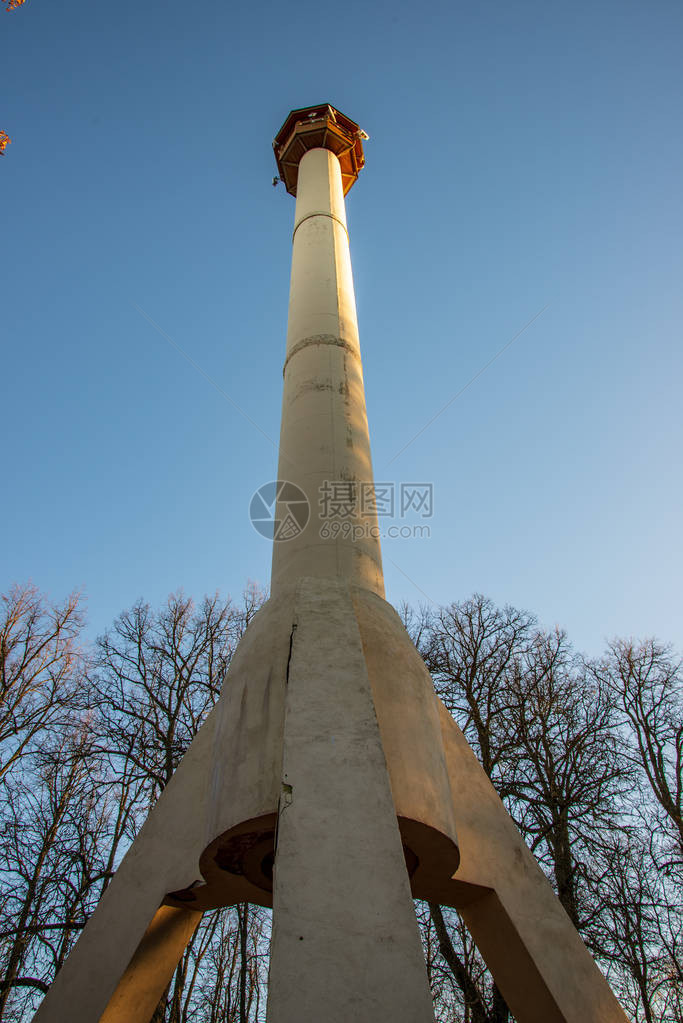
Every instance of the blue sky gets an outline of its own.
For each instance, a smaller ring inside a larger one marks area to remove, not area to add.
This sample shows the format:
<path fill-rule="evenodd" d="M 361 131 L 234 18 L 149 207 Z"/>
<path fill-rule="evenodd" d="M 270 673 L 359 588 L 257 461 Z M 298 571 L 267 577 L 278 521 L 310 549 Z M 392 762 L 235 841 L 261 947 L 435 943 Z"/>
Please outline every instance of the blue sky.
<path fill-rule="evenodd" d="M 55 598 L 82 586 L 94 635 L 140 595 L 156 605 L 179 586 L 197 597 L 217 589 L 237 595 L 249 579 L 268 584 L 271 549 L 247 521 L 249 498 L 276 470 L 276 450 L 219 391 L 226 392 L 271 439 L 278 436 L 294 201 L 270 183 L 275 170 L 270 141 L 291 108 L 329 101 L 367 130 L 366 167 L 347 201 L 376 477 L 434 483 L 432 538 L 384 542 L 388 599 L 447 602 L 477 591 L 535 612 L 546 626 L 563 625 L 579 648 L 598 654 L 606 636 L 654 634 L 683 647 L 680 609 L 682 225 L 683 141 L 681 131 L 683 8 L 677 3 L 379 3 L 245 5 L 152 0 L 138 5 L 29 0 L 1 18 L 3 78 L 0 126 L 14 139 L 0 165 L 3 250 L 2 284 L 3 534 L 0 587 L 29 578 Z M 541 309 L 541 316 L 393 462 L 396 453 Z M 142 309 L 218 385 L 214 388 L 135 307 Z"/>

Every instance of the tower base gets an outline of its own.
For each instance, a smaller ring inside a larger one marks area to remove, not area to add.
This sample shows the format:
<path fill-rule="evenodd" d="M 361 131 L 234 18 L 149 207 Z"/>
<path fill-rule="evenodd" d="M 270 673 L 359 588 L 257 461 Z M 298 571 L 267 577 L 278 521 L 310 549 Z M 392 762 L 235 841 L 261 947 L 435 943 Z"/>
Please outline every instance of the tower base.
<path fill-rule="evenodd" d="M 269 1023 L 299 1023 L 302 1019 L 372 1023 L 414 1023 L 434 1019 L 411 896 L 458 908 L 518 1023 L 624 1023 L 626 1018 L 460 731 L 433 692 L 431 678 L 394 610 L 375 594 L 335 580 L 305 578 L 271 598 L 251 623 L 231 662 L 219 703 L 209 715 L 130 849 L 35 1017 L 39 1023 L 147 1023 L 205 909 L 248 901 L 274 907 L 268 1011 Z"/>

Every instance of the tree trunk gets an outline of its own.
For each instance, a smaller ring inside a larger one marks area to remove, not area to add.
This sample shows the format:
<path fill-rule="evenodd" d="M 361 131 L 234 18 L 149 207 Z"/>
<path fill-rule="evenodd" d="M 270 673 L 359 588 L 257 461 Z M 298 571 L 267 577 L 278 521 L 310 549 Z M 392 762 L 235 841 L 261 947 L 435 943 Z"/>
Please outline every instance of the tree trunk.
<path fill-rule="evenodd" d="M 247 1023 L 247 956 L 248 922 L 249 906 L 246 902 L 238 905 L 239 940 L 240 952 L 239 995 L 239 1023 Z"/>
<path fill-rule="evenodd" d="M 458 956 L 453 946 L 440 906 L 429 902 L 430 912 L 439 943 L 440 952 L 450 969 L 463 994 L 466 1005 L 470 1015 L 471 1023 L 492 1023 L 480 993 L 473 981 L 467 969 Z"/>

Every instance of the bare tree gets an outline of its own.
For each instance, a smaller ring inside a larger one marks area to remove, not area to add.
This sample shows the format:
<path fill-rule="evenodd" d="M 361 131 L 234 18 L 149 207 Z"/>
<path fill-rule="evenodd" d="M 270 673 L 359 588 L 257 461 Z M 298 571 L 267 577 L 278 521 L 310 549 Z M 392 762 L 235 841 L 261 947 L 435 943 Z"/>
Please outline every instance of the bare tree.
<path fill-rule="evenodd" d="M 666 842 L 665 856 L 660 865 L 662 869 L 679 871 L 683 863 L 683 664 L 673 654 L 672 649 L 651 638 L 640 643 L 629 640 L 615 640 L 609 645 L 607 657 L 590 666 L 594 677 L 608 686 L 618 699 L 624 715 L 625 752 L 639 767 L 659 810 L 649 821 L 657 823 L 661 838 Z"/>
<path fill-rule="evenodd" d="M 645 835 L 627 837 L 615 831 L 611 847 L 606 852 L 606 868 L 603 873 L 603 909 L 595 927 L 599 929 L 603 962 L 608 965 L 610 978 L 624 1005 L 637 1023 L 681 1023 L 683 1006 L 683 937 L 681 933 L 683 918 L 680 896 L 664 877 L 654 870 Z"/>
<path fill-rule="evenodd" d="M 206 948 L 204 970 L 197 983 L 195 998 L 197 1017 L 206 1023 L 249 1023 L 263 1019 L 270 938 L 270 913 L 259 907 L 249 905 L 247 913 L 241 906 L 211 914 L 215 919 L 212 939 Z"/>
<path fill-rule="evenodd" d="M 253 610 L 254 596 L 249 591 L 246 607 L 241 609 L 216 595 L 205 598 L 197 609 L 191 599 L 180 592 L 169 597 L 165 606 L 157 613 L 142 601 L 119 616 L 110 630 L 98 639 L 90 675 L 91 699 L 98 710 L 98 728 L 102 750 L 111 760 L 115 775 L 119 774 L 125 761 L 132 776 L 144 786 L 146 792 L 145 811 L 165 787 L 206 715 L 216 701 L 229 660 Z"/>
<path fill-rule="evenodd" d="M 622 796 L 634 786 L 627 766 L 620 757 L 614 701 L 608 687 L 597 681 L 571 649 L 564 632 L 546 633 L 538 629 L 533 616 L 509 607 L 499 609 L 479 595 L 431 614 L 428 623 L 420 622 L 422 651 L 435 680 L 435 688 L 461 726 L 532 850 L 545 868 L 570 918 L 597 952 L 591 925 L 602 909 L 599 854 L 618 821 Z M 489 980 L 481 981 L 480 960 L 468 953 L 464 934 L 450 924 L 454 917 L 432 906 L 432 922 L 437 931 L 442 957 L 462 991 L 463 1013 L 473 1020 L 507 1020 L 508 1007 Z"/>
<path fill-rule="evenodd" d="M 263 600 L 263 594 L 251 586 L 245 592 L 241 607 L 215 596 L 205 598 L 198 607 L 182 593 L 173 594 L 158 612 L 141 602 L 119 616 L 110 630 L 97 641 L 90 678 L 92 704 L 98 708 L 97 732 L 100 753 L 109 761 L 111 784 L 117 788 L 124 777 L 139 803 L 127 811 L 124 824 L 133 836 L 149 809 L 170 779 L 190 743 L 218 697 L 229 661 L 238 641 Z M 213 942 L 218 941 L 215 919 L 210 915 L 199 927 L 155 1013 L 154 1023 L 180 1023 L 189 1017 L 201 989 L 202 963 L 208 963 Z M 239 927 L 230 932 L 238 958 L 236 1019 L 248 1023 L 254 995 L 247 948 L 251 920 L 258 910 L 245 905 L 235 911 Z"/>
<path fill-rule="evenodd" d="M 430 919 L 438 940 L 440 954 L 447 965 L 461 992 L 463 1020 L 469 1023 L 509 1023 L 510 1012 L 500 992 L 487 971 L 462 923 L 453 911 L 444 909 L 437 904 L 429 903 Z"/>
<path fill-rule="evenodd" d="M 517 737 L 510 725 L 512 686 L 521 658 L 532 644 L 535 625 L 534 616 L 511 607 L 500 609 L 482 595 L 476 594 L 471 598 L 430 613 L 423 608 L 417 616 L 404 609 L 404 621 L 432 673 L 436 691 L 467 736 L 486 772 L 502 797 L 511 797 L 517 791 L 508 767 L 517 749 Z M 431 948 L 430 931 L 434 932 L 438 954 L 432 962 L 432 984 L 438 1005 L 445 1000 L 449 1007 L 443 1019 L 461 1019 L 467 1023 L 506 1023 L 510 1017 L 508 1008 L 459 918 L 450 910 L 430 904 L 428 918 L 422 921 L 423 943 Z"/>
<path fill-rule="evenodd" d="M 0 927 L 2 975 L 0 986 L 0 1019 L 4 1019 L 12 1001 L 12 1012 L 35 1005 L 35 992 L 45 992 L 98 900 L 107 868 L 106 862 L 109 837 L 106 807 L 101 803 L 90 760 L 90 744 L 87 723 L 63 737 L 59 746 L 41 750 L 32 769 L 5 786 L 3 805 L 4 828 L 0 848 L 0 870 L 7 893 L 3 905 Z"/>
<path fill-rule="evenodd" d="M 437 611 L 404 609 L 403 617 L 431 669 L 436 689 L 464 731 L 571 917 L 596 955 L 636 1023 L 683 1023 L 683 941 L 681 936 L 682 788 L 682 669 L 668 647 L 615 640 L 602 660 L 588 663 L 575 655 L 563 631 L 543 632 L 532 615 L 476 596 Z M 0 1020 L 24 1023 L 54 977 L 132 840 L 217 698 L 234 648 L 264 598 L 252 586 L 240 606 L 214 595 L 197 605 L 178 592 L 158 611 L 141 602 L 120 616 L 86 659 L 77 646 L 82 620 L 76 597 L 52 606 L 32 587 L 16 588 L 4 600 L 5 615 L 0 625 L 0 806 L 5 824 L 0 836 Z M 247 905 L 206 914 L 191 939 L 152 1023 L 254 1023 L 262 1019 L 270 932 L 269 912 Z M 417 908 L 438 1023 L 510 1023 L 510 1012 L 455 911 L 422 903 Z"/>
<path fill-rule="evenodd" d="M 554 882 L 557 894 L 575 927 L 589 939 L 586 929 L 600 908 L 599 884 L 593 870 L 594 858 L 619 821 L 623 795 L 633 788 L 633 781 L 618 754 L 617 722 L 611 693 L 586 671 L 583 660 L 575 655 L 561 629 L 549 634 L 538 631 L 519 661 L 510 683 L 510 704 L 507 721 L 515 743 L 506 759 L 506 772 L 510 776 L 511 810 L 527 841 Z"/>
<path fill-rule="evenodd" d="M 33 585 L 15 586 L 2 598 L 2 617 L 0 621 L 0 779 L 6 778 L 8 772 L 19 765 L 39 736 L 51 728 L 68 727 L 68 721 L 77 703 L 81 656 L 78 641 L 83 622 L 78 593 L 74 593 L 61 604 L 51 604 Z"/>
<path fill-rule="evenodd" d="M 25 1020 L 51 982 L 108 883 L 120 859 L 219 694 L 225 671 L 238 640 L 264 597 L 254 586 L 247 588 L 241 607 L 214 595 L 197 606 L 182 594 L 173 595 L 159 612 L 141 602 L 118 618 L 110 631 L 99 640 L 87 664 L 76 644 L 82 621 L 76 597 L 53 607 L 32 587 L 15 588 L 5 600 L 6 614 L 1 628 L 4 698 L 0 708 L 0 749 L 4 753 L 2 803 L 4 828 L 0 835 L 0 875 L 3 881 L 0 916 L 0 1019 Z M 245 906 L 228 912 L 229 927 L 219 923 L 219 915 L 209 913 L 196 933 L 154 1018 L 165 1023 L 185 1023 L 197 1018 L 205 987 L 205 968 L 228 943 L 237 966 L 229 999 L 233 1019 L 245 1022 L 258 1019 L 269 928 L 267 915 L 257 907 Z"/>
<path fill-rule="evenodd" d="M 437 610 L 427 621 L 420 619 L 419 647 L 432 674 L 436 691 L 462 728 L 479 757 L 483 767 L 501 795 L 506 795 L 507 779 L 501 767 L 516 742 L 509 725 L 509 686 L 519 659 L 530 644 L 535 621 L 532 615 L 508 606 L 499 610 L 485 597 L 475 594 L 470 600 Z"/>

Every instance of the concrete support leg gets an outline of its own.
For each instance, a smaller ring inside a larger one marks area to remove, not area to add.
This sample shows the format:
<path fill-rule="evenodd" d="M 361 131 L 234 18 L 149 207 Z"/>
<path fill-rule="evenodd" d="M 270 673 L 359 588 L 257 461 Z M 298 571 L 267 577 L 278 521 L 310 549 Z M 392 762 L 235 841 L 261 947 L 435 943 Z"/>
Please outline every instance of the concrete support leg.
<path fill-rule="evenodd" d="M 68 1019 L 70 1023 L 148 1023 L 159 1001 L 171 980 L 177 965 L 202 916 L 200 911 L 163 906 L 156 911 L 128 962 L 122 964 L 120 957 L 107 954 L 106 942 L 94 942 L 93 946 L 81 946 L 81 953 L 73 962 L 69 959 L 69 970 L 61 982 L 59 973 L 33 1020 L 60 1023 Z M 116 931 L 123 949 L 127 947 L 131 928 L 118 927 Z"/>
<path fill-rule="evenodd" d="M 153 918 L 98 1023 L 148 1023 L 163 993 L 171 980 L 178 963 L 203 914 L 193 910 L 162 906 Z"/>
<path fill-rule="evenodd" d="M 456 812 L 461 862 L 453 881 L 415 894 L 458 909 L 518 1023 L 626 1023 L 626 1017 L 604 977 L 582 941 L 461 732 L 446 710 L 441 706 L 443 735 Z"/>
<path fill-rule="evenodd" d="M 269 982 L 268 1023 L 300 1023 L 304 1020 L 337 1023 L 432 1023 L 434 1016 L 425 965 L 361 641 L 348 587 L 333 581 L 308 579 L 297 595 L 297 617 L 287 681 L 282 787 L 274 873 L 274 915 Z"/>
<path fill-rule="evenodd" d="M 173 778 L 152 811 L 34 1017 L 36 1023 L 115 1023 L 147 1023 L 201 915 L 198 911 L 161 905 L 167 893 L 192 884 L 205 840 L 205 792 L 209 779 L 208 763 L 212 754 L 215 716 L 211 714 L 196 737 Z"/>
<path fill-rule="evenodd" d="M 270 892 L 249 882 L 235 848 L 242 849 L 245 831 L 259 834 L 272 829 L 276 814 L 280 772 L 285 677 L 293 614 L 293 595 L 286 594 L 269 602 L 251 624 L 233 658 L 220 701 L 202 725 L 173 776 L 157 801 L 37 1012 L 35 1023 L 96 1023 L 120 1020 L 129 1023 L 147 1023 L 203 910 L 247 901 L 270 905 Z M 241 832 L 235 847 L 232 831 Z"/>

